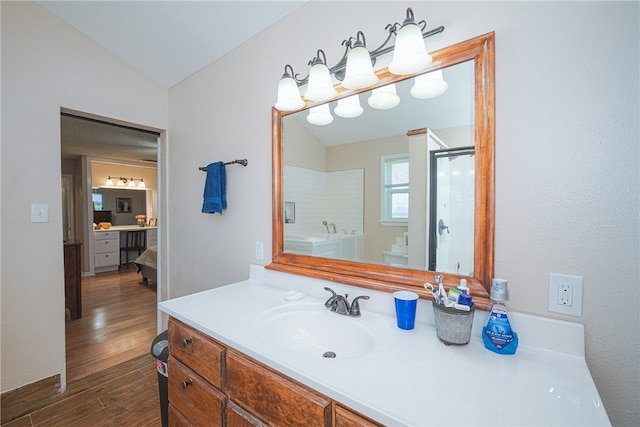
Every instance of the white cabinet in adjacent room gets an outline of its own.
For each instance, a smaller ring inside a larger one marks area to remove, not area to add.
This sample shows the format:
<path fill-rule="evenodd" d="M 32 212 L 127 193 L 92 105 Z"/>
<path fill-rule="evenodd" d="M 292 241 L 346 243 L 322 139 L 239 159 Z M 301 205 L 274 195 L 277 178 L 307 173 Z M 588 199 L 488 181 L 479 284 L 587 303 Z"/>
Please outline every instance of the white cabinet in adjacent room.
<path fill-rule="evenodd" d="M 117 270 L 120 263 L 120 233 L 117 231 L 96 231 L 94 234 L 94 259 L 95 273 Z"/>

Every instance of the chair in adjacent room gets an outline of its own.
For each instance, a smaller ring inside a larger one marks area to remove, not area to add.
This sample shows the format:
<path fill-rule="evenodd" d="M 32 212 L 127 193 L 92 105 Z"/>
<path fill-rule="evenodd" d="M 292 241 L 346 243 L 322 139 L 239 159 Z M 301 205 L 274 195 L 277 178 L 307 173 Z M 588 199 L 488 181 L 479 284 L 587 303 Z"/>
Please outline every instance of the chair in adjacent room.
<path fill-rule="evenodd" d="M 129 251 L 136 251 L 139 253 L 136 257 L 146 250 L 146 230 L 138 230 L 136 231 L 127 231 L 126 233 L 125 246 L 120 246 L 120 252 L 125 251 L 125 257 L 127 269 L 130 263 L 129 258 Z"/>

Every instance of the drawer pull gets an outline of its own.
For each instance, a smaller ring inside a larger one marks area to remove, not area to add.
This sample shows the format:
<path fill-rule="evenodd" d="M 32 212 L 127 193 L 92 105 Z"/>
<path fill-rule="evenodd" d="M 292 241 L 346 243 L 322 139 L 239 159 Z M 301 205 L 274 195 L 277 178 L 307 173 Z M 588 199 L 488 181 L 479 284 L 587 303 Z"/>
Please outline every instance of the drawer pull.
<path fill-rule="evenodd" d="M 189 337 L 184 339 L 183 338 L 182 343 L 183 347 L 185 347 L 193 342 L 192 337 Z"/>
<path fill-rule="evenodd" d="M 190 377 L 187 381 L 183 381 L 181 384 L 182 388 L 185 389 L 189 386 L 192 385 L 192 380 Z"/>

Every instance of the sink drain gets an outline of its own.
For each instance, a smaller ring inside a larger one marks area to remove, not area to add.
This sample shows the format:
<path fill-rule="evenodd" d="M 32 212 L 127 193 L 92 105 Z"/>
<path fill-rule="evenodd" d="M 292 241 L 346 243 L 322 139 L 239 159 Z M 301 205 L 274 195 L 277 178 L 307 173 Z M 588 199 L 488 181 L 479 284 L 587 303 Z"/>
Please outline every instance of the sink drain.
<path fill-rule="evenodd" d="M 322 356 L 325 358 L 336 358 L 336 353 L 335 353 L 331 351 L 326 351 Z"/>

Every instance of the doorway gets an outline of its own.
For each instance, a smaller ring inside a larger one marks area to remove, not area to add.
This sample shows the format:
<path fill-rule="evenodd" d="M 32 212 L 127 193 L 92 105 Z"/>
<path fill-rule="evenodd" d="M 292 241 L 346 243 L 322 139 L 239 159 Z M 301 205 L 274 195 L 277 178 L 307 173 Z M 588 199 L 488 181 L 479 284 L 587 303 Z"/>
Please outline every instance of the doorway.
<path fill-rule="evenodd" d="M 153 231 L 157 233 L 164 222 L 158 221 L 160 202 L 160 172 L 158 166 L 161 130 L 75 111 L 61 109 L 61 145 L 63 216 L 66 237 L 80 241 L 83 247 L 82 282 L 83 317 L 66 322 L 65 327 L 67 379 L 69 383 L 122 362 L 148 353 L 150 344 L 157 332 L 158 326 L 157 302 L 161 293 L 161 275 L 158 273 L 158 283 L 148 283 L 132 264 L 127 268 L 120 268 L 118 261 L 112 271 L 95 274 L 95 232 L 94 228 L 96 205 L 91 194 L 100 193 L 114 195 L 114 206 L 118 190 L 107 188 L 106 179 L 97 179 L 92 173 L 92 164 L 100 164 L 95 169 L 106 168 L 113 174 L 135 184 L 146 183 L 144 191 L 139 191 L 145 203 L 134 203 L 136 211 L 119 213 L 112 223 L 124 222 L 119 226 L 127 226 L 127 221 L 136 223 L 136 214 L 143 214 L 159 226 Z M 129 188 L 121 194 L 130 203 L 138 200 L 130 194 L 133 190 Z M 120 254 L 116 245 L 115 250 L 119 261 Z M 137 168 L 144 170 L 144 174 L 136 172 Z M 158 257 L 162 247 L 158 244 Z"/>

